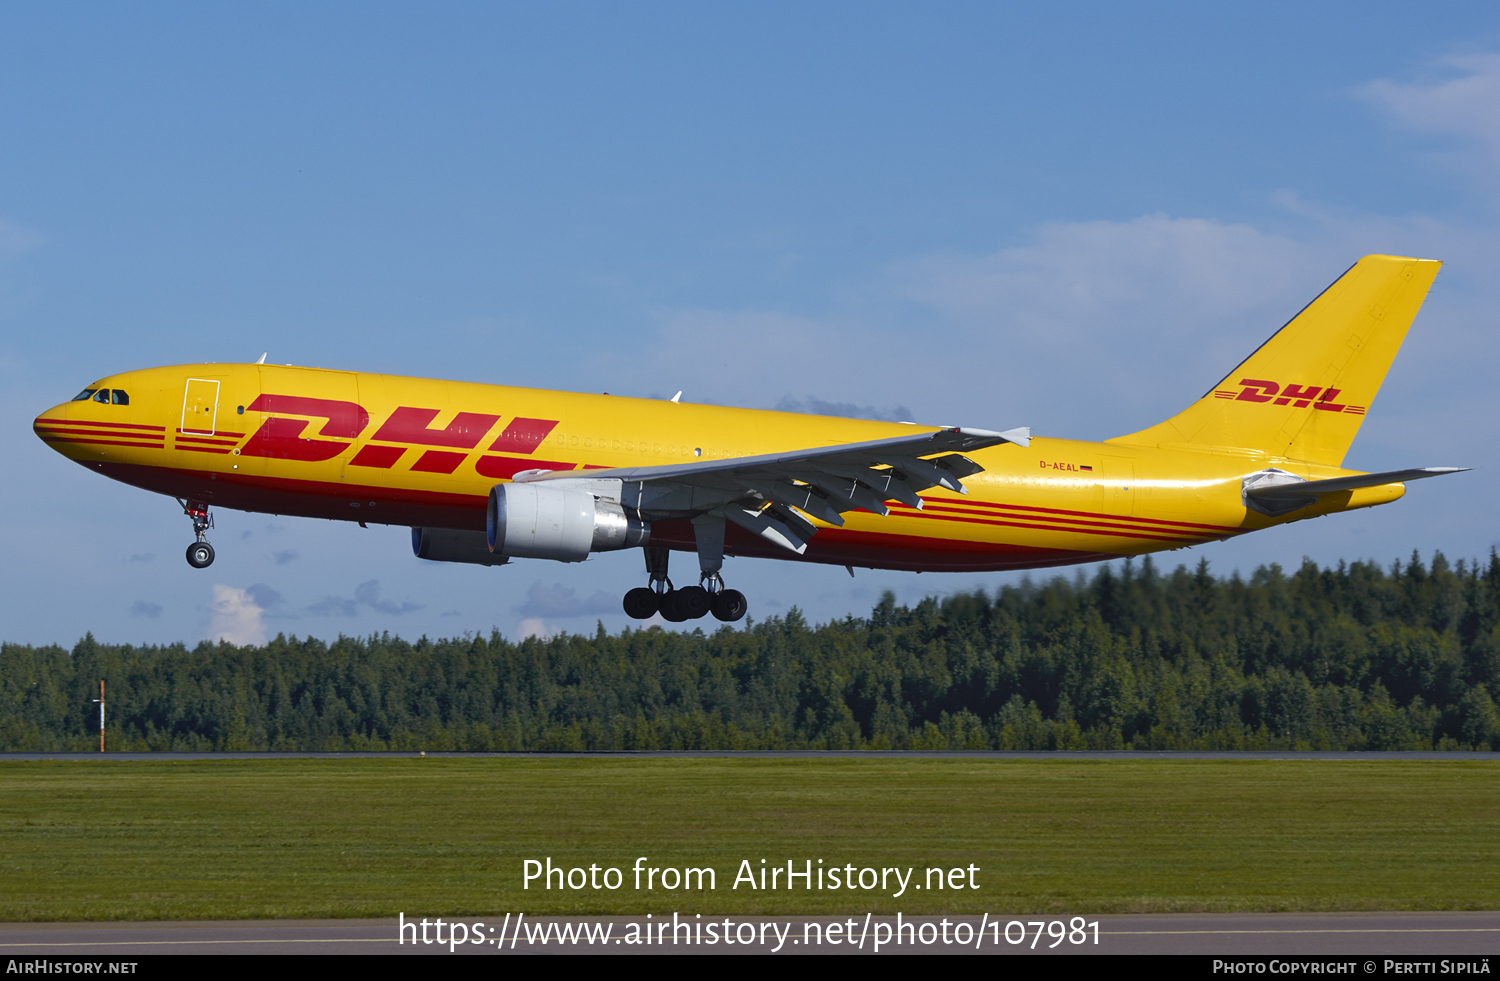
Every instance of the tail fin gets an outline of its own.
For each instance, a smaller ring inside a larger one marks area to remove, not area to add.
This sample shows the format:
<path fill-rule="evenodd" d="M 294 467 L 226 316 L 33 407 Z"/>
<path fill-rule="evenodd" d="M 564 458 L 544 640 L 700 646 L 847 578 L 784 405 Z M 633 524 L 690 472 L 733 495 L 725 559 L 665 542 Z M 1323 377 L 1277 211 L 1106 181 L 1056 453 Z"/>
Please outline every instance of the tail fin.
<path fill-rule="evenodd" d="M 1154 427 L 1109 441 L 1136 445 L 1214 447 L 1262 450 L 1290 459 L 1339 467 L 1441 265 L 1438 261 L 1374 255 L 1361 259 L 1203 397 L 1181 413 Z"/>

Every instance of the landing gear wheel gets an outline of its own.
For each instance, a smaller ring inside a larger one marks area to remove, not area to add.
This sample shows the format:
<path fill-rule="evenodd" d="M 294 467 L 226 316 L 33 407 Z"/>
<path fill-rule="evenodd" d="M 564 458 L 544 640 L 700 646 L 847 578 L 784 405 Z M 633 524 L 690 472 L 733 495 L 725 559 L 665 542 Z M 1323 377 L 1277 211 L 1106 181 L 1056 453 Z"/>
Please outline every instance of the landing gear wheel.
<path fill-rule="evenodd" d="M 637 620 L 646 620 L 658 611 L 658 602 L 657 595 L 648 588 L 640 587 L 629 590 L 625 595 L 623 602 L 624 612 L 630 617 Z"/>
<path fill-rule="evenodd" d="M 215 555 L 212 546 L 206 542 L 196 542 L 189 546 L 186 552 L 186 560 L 193 567 L 199 569 L 206 568 L 213 563 Z"/>
<path fill-rule="evenodd" d="M 677 603 L 677 591 L 670 590 L 659 595 L 659 611 L 664 619 L 670 622 L 682 622 L 690 618 L 681 612 Z"/>
<path fill-rule="evenodd" d="M 206 540 L 206 532 L 213 527 L 213 519 L 209 511 L 209 506 L 206 502 L 179 498 L 177 501 L 185 514 L 191 518 L 196 539 L 195 543 L 189 546 L 186 553 L 187 562 L 193 567 L 199 569 L 208 567 L 214 560 L 214 550 Z"/>
<path fill-rule="evenodd" d="M 732 589 L 725 589 L 713 595 L 711 606 L 711 610 L 714 616 L 721 621 L 730 622 L 738 621 L 745 616 L 748 606 L 746 598 L 740 591 Z"/>
<path fill-rule="evenodd" d="M 710 594 L 702 586 L 690 586 L 676 591 L 674 597 L 674 604 L 676 611 L 680 614 L 682 619 L 696 619 L 704 617 L 709 612 L 711 604 Z"/>

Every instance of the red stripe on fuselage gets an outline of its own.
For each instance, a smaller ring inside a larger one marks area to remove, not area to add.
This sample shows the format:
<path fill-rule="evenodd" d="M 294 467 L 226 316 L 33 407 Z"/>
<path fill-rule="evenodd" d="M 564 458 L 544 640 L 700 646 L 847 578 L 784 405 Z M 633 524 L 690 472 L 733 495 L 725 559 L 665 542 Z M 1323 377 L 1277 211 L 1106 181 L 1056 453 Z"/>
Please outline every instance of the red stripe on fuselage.
<path fill-rule="evenodd" d="M 1039 530 L 1061 531 L 1084 535 L 1096 535 L 1150 540 L 1188 544 L 1196 544 L 1215 536 L 1173 537 L 1155 534 L 1144 534 L 1110 529 L 1106 526 L 1098 529 L 1085 528 L 1074 525 L 1046 524 L 1039 523 L 1042 519 L 1030 522 L 1016 520 L 1010 521 L 991 518 L 969 517 L 954 515 L 928 515 L 924 514 L 908 514 L 913 517 L 925 516 L 932 520 L 947 521 Z"/>
<path fill-rule="evenodd" d="M 1109 524 L 1104 522 L 1028 515 L 1014 515 L 1003 512 L 969 511 L 957 508 L 930 507 L 921 511 L 904 507 L 898 512 L 904 517 L 934 520 L 945 520 L 1053 530 L 1072 531 L 1081 534 L 1102 534 L 1170 541 L 1185 541 L 1194 542 L 1233 533 L 1229 531 L 1220 531 L 1211 535 L 1174 529 L 1131 524 L 1128 519 L 1116 519 L 1122 523 Z M 1038 523 L 1048 521 L 1057 522 L 1052 524 Z M 1152 531 L 1157 534 L 1139 534 Z"/>
<path fill-rule="evenodd" d="M 200 436 L 211 435 L 215 437 L 235 439 L 243 438 L 244 434 L 222 430 L 216 430 L 210 434 L 205 434 L 200 431 L 188 431 L 177 427 L 176 434 L 188 434 L 192 436 Z"/>
<path fill-rule="evenodd" d="M 91 426 L 68 427 L 50 426 L 34 426 L 34 431 L 43 438 L 49 435 L 59 435 L 96 436 L 117 439 L 126 438 L 164 440 L 165 436 L 144 432 L 125 432 L 102 429 Z"/>
<path fill-rule="evenodd" d="M 119 446 L 160 449 L 164 449 L 164 444 L 159 442 L 137 442 L 114 439 L 84 439 L 73 437 L 55 437 L 41 436 L 43 440 L 50 443 L 60 442 L 67 443 Z"/>
<path fill-rule="evenodd" d="M 227 439 L 196 437 L 183 435 L 179 435 L 174 438 L 174 444 L 182 448 L 191 448 L 182 444 L 203 444 L 215 446 L 233 447 L 237 441 L 233 439 Z"/>
<path fill-rule="evenodd" d="M 1146 525 L 1161 525 L 1215 531 L 1230 531 L 1239 530 L 1232 527 L 1141 517 L 1113 515 L 1104 513 L 1050 508 L 937 497 L 923 499 L 928 502 L 977 508 L 1012 510 L 1088 518 L 1100 518 L 1131 522 Z"/>
<path fill-rule="evenodd" d="M 79 425 L 95 427 L 143 430 L 153 432 L 165 432 L 165 427 L 159 426 L 86 420 L 79 420 L 51 419 L 38 417 L 33 425 L 46 425 L 50 426 L 63 425 Z"/>

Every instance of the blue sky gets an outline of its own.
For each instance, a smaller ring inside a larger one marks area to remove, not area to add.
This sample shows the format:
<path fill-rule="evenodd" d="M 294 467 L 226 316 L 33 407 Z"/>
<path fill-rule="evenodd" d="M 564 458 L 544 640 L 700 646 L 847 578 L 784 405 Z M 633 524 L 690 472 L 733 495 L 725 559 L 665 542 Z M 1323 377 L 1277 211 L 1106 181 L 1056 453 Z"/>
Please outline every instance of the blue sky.
<path fill-rule="evenodd" d="M 1446 259 L 1447 264 L 1347 462 L 1362 469 L 1466 464 L 1479 472 L 1413 486 L 1403 502 L 1161 557 L 1166 566 L 1207 558 L 1215 571 L 1410 555 L 1484 556 L 1500 537 L 1489 467 L 1497 426 L 1495 315 L 1500 299 L 1500 7 L 1455 2 L 1420 11 L 1405 4 L 557 4 L 9 4 L 0 9 L 0 448 L 7 463 L 0 520 L 9 551 L 0 598 L 0 640 L 70 643 L 87 631 L 114 642 L 191 642 L 214 635 L 521 632 L 623 627 L 618 595 L 643 578 L 634 551 L 571 566 L 525 560 L 500 569 L 441 567 L 411 557 L 406 531 L 218 512 L 215 566 L 197 573 L 181 560 L 191 529 L 171 501 L 91 475 L 47 449 L 29 430 L 33 416 L 105 373 L 161 364 L 255 359 L 524 385 L 746 405 L 845 403 L 930 421 L 1098 440 L 1147 426 L 1189 403 L 1363 253 L 1382 252 Z M 865 614 L 887 587 L 906 601 L 1015 578 L 872 573 L 740 559 L 725 568 L 759 617 L 800 605 L 814 620 Z"/>

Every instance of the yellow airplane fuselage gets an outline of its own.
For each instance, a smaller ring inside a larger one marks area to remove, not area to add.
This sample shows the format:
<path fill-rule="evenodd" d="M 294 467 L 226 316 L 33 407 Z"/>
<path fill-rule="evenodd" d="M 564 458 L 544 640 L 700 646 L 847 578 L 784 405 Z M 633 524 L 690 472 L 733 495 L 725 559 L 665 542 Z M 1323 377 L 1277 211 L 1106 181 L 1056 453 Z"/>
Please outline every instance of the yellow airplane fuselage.
<path fill-rule="evenodd" d="M 67 458 L 114 479 L 191 502 L 248 511 L 373 523 L 482 531 L 490 488 L 527 469 L 578 472 L 743 457 L 908 435 L 931 427 L 639 399 L 263 364 L 198 364 L 127 372 L 96 381 L 91 388 L 126 395 L 64 402 L 35 419 L 36 433 Z M 974 571 L 1045 567 L 1186 547 L 1308 517 L 1395 501 L 1404 491 L 1399 483 L 1329 494 L 1287 516 L 1268 516 L 1246 507 L 1242 483 L 1247 474 L 1275 467 L 1312 480 L 1356 474 L 1337 465 L 1276 454 L 1276 450 L 1184 443 L 1175 447 L 1128 441 L 1089 442 L 1036 437 L 1025 447 L 1010 442 L 967 454 L 985 472 L 966 478 L 967 496 L 938 488 L 922 492 L 923 510 L 889 501 L 890 516 L 850 511 L 842 528 L 815 520 L 819 530 L 800 557 L 731 526 L 725 553 L 899 570 Z M 692 550 L 695 537 L 687 520 L 654 522 L 651 545 Z M 1233 383 L 1237 398 L 1259 399 L 1262 390 Z"/>

